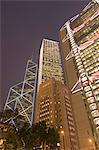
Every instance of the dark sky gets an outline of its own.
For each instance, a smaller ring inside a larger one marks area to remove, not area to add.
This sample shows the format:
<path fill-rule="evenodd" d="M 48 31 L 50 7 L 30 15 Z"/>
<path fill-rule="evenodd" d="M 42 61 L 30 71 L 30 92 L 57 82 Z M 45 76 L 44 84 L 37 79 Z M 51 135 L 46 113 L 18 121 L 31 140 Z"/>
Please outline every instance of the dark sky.
<path fill-rule="evenodd" d="M 1 34 L 1 45 L 2 51 L 1 59 L 2 57 L 1 66 L 1 85 L 0 102 L 1 100 L 0 107 L 1 105 L 0 111 L 3 107 L 10 87 L 18 83 L 23 80 L 26 64 L 27 60 L 33 55 L 33 58 L 34 62 L 38 62 L 38 57 L 40 45 L 43 38 L 47 38 L 55 40 L 58 40 L 58 33 L 61 26 L 69 19 L 79 13 L 80 13 L 83 8 L 88 4 L 89 0 L 76 0 L 78 1 L 72 0 L 65 1 L 60 0 L 56 1 L 49 0 L 43 1 L 14 1 L 16 0 L 9 1 L 5 1 L 3 0 L 1 4 Z"/>

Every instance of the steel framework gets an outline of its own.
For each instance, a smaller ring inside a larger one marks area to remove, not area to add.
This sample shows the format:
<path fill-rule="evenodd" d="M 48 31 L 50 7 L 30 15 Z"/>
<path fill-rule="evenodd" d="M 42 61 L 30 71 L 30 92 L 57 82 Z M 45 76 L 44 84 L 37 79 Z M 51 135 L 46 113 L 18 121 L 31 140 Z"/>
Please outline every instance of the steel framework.
<path fill-rule="evenodd" d="M 95 59 L 96 67 L 97 65 L 97 70 L 89 75 L 86 69 L 85 70 L 84 61 L 82 58 L 82 51 L 86 49 L 95 43 L 98 45 L 99 37 L 99 32 L 94 34 L 88 41 L 83 43 L 84 44 L 77 45 L 79 44 L 75 41 L 74 34 L 79 31 L 83 28 L 86 27 L 86 23 L 87 24 L 93 20 L 99 17 L 99 6 L 98 8 L 93 15 L 86 19 L 85 20 L 82 24 L 73 29 L 71 28 L 70 24 L 71 20 L 66 22 L 62 28 L 61 27 L 61 31 L 63 28 L 66 29 L 67 29 L 67 36 L 69 40 L 71 45 L 71 49 L 70 53 L 65 57 L 66 61 L 67 61 L 73 57 L 74 57 L 78 70 L 79 79 L 78 80 L 72 88 L 71 90 L 72 94 L 77 93 L 77 92 L 82 91 L 85 96 L 86 101 L 89 108 L 89 110 L 91 117 L 92 120 L 96 131 L 96 135 L 98 138 L 99 141 L 99 92 L 98 94 L 99 88 L 98 90 L 99 84 L 98 85 L 99 81 L 99 58 Z M 92 3 L 89 3 L 88 7 L 86 7 L 87 10 L 90 6 L 91 8 Z M 99 4 L 99 0 L 94 0 L 94 2 Z M 65 42 L 66 38 L 66 36 L 65 35 L 65 41 L 64 38 L 63 38 L 62 42 Z M 98 55 L 98 50 L 94 52 L 97 52 L 97 57 Z M 95 47 L 94 50 L 96 50 Z M 93 58 L 94 60 L 94 57 Z"/>
<path fill-rule="evenodd" d="M 16 108 L 18 109 L 18 113 L 20 113 L 17 115 L 21 115 L 23 119 L 22 120 L 28 121 L 30 124 L 31 125 L 33 121 L 34 111 L 35 97 L 36 91 L 37 75 L 37 68 L 38 70 L 37 64 L 35 64 L 32 60 L 28 60 L 27 63 L 24 79 L 25 80 L 11 87 L 8 94 L 6 102 L 4 109 L 8 109 L 15 110 Z M 7 120 L 7 121 L 9 120 L 13 120 L 17 117 L 16 115 L 13 119 L 12 117 Z"/>
<path fill-rule="evenodd" d="M 82 60 L 80 55 L 80 51 L 79 48 L 75 42 L 73 35 L 72 28 L 71 30 L 69 20 L 66 24 L 67 30 L 70 40 L 72 48 L 73 57 L 74 57 L 77 64 L 78 64 L 78 59 L 79 61 L 79 63 L 81 67 L 79 70 L 79 79 L 76 84 L 75 84 L 71 90 L 72 93 L 75 93 L 81 90 L 85 91 L 85 87 L 86 89 L 87 87 L 89 88 L 87 92 L 85 92 L 86 96 L 87 96 L 88 91 L 89 91 L 91 96 L 90 96 L 92 100 L 93 98 L 92 102 L 90 100 L 89 102 L 89 98 L 86 97 L 88 100 L 88 103 L 91 103 L 89 106 L 89 109 L 92 109 L 91 111 L 93 111 L 93 109 L 90 107 L 93 106 L 96 111 L 96 113 L 94 117 L 92 116 L 94 124 L 95 124 L 97 131 L 99 128 L 99 121 L 98 123 L 99 115 L 99 105 L 96 97 L 93 91 L 92 84 L 95 80 L 99 80 L 99 71 L 98 71 L 90 76 L 88 76 L 88 74 L 84 68 Z M 67 58 L 65 59 L 67 60 L 71 58 L 71 57 Z M 99 33 L 98 35 L 97 39 L 99 37 Z M 96 121 L 97 119 L 97 123 Z M 94 43 L 94 40 L 93 41 Z M 79 69 L 79 66 L 78 67 Z"/>

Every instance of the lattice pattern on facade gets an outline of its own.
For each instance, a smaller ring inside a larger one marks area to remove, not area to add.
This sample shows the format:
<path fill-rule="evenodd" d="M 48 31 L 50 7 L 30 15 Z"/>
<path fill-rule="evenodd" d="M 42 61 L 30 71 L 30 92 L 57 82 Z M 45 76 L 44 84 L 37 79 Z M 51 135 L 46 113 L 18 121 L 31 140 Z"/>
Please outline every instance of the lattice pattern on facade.
<path fill-rule="evenodd" d="M 33 62 L 31 61 L 33 60 L 28 60 L 26 69 L 24 79 L 25 80 L 17 84 L 10 88 L 7 99 L 5 106 L 6 107 L 3 109 L 8 109 L 15 110 L 17 107 L 19 115 L 23 116 L 23 119 L 21 119 L 27 121 L 31 124 L 32 124 L 33 118 L 35 98 L 36 89 L 37 73 L 37 65 Z M 12 118 L 10 119 L 15 119 L 13 118 Z M 16 115 L 15 118 L 17 117 Z"/>
<path fill-rule="evenodd" d="M 69 39 L 71 46 L 71 52 L 67 55 L 66 60 L 67 62 L 70 58 L 74 57 L 76 64 L 78 72 L 79 78 L 71 90 L 72 93 L 74 93 L 78 92 L 82 90 L 85 96 L 86 101 L 88 105 L 91 116 L 97 132 L 99 138 L 99 52 L 99 26 L 95 26 L 95 24 L 99 24 L 99 22 L 97 23 L 98 18 L 99 20 L 99 7 L 95 7 L 95 10 L 93 9 L 94 12 L 92 16 L 87 16 L 87 20 L 85 17 L 85 21 L 83 18 L 83 21 L 81 25 L 73 29 L 71 27 L 70 21 L 66 22 L 64 28 L 68 29 L 67 30 L 67 33 L 69 37 Z M 87 23 L 87 26 L 91 26 L 92 30 L 91 30 L 85 26 Z M 77 39 L 81 36 L 84 35 L 83 36 L 81 40 L 79 40 Z M 93 23 L 94 21 L 94 25 Z M 86 27 L 86 31 L 85 29 Z M 79 36 L 77 35 L 81 35 Z M 76 41 L 75 39 L 76 37 Z M 83 32 L 84 31 L 86 32 Z"/>

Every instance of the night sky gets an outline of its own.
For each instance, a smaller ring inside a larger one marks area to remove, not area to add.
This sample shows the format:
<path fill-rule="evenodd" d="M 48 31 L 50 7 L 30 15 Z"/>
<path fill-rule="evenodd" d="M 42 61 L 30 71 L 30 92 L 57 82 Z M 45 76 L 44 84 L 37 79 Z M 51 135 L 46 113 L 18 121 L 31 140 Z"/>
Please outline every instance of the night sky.
<path fill-rule="evenodd" d="M 80 13 L 83 8 L 88 4 L 89 0 L 76 0 L 78 1 L 72 0 L 56 1 L 52 0 L 48 1 L 49 0 L 43 1 L 20 1 L 16 0 L 10 1 L 4 1 L 2 0 L 1 7 L 1 45 L 2 51 L 1 60 L 1 74 L 0 72 L 1 77 L 0 102 L 0 110 L 2 110 L 7 97 L 8 92 L 10 87 L 22 81 L 24 76 L 25 69 L 27 60 L 33 56 L 33 58 L 34 62 L 38 62 L 38 58 L 39 50 L 41 43 L 41 39 L 46 38 L 52 39 L 58 41 L 58 36 L 59 30 L 64 23 L 69 19 L 79 13 Z"/>

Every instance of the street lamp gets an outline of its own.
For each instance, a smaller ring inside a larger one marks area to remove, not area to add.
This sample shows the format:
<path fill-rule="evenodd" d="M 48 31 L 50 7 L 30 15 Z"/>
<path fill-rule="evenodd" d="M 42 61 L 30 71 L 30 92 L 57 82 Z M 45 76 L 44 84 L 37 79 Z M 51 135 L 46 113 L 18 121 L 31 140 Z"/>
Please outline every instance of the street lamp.
<path fill-rule="evenodd" d="M 3 143 L 3 139 L 0 139 L 0 145 L 4 144 Z"/>
<path fill-rule="evenodd" d="M 63 140 L 63 144 L 64 150 L 65 150 L 65 145 L 64 136 L 64 132 L 63 128 L 60 132 L 62 136 Z"/>
<path fill-rule="evenodd" d="M 88 141 L 91 145 L 92 143 L 92 139 L 88 139 Z"/>
<path fill-rule="evenodd" d="M 91 146 L 92 144 L 93 150 L 95 149 L 95 147 L 93 141 L 90 137 L 88 140 L 88 141 Z"/>
<path fill-rule="evenodd" d="M 64 131 L 62 130 L 61 129 L 61 134 L 65 135 L 64 134 Z"/>
<path fill-rule="evenodd" d="M 3 145 L 4 140 L 2 139 L 0 139 L 0 148 L 2 148 L 2 150 L 4 150 Z"/>
<path fill-rule="evenodd" d="M 60 148 L 60 143 L 57 143 L 57 150 L 61 149 Z"/>

